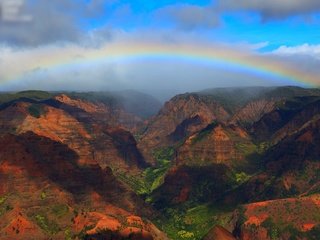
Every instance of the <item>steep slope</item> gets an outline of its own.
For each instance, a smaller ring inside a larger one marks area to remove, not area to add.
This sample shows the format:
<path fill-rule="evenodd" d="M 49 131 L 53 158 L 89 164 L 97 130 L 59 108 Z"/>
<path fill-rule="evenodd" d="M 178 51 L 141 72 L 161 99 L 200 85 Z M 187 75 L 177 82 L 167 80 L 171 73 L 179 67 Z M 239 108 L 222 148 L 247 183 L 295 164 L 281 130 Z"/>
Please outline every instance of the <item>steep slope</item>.
<path fill-rule="evenodd" d="M 236 165 L 236 164 L 241 165 L 241 162 L 244 162 L 246 155 L 250 154 L 251 149 L 255 150 L 255 146 L 251 143 L 249 135 L 242 129 L 234 125 L 226 125 L 213 122 L 199 132 L 192 135 L 179 147 L 177 149 L 175 159 L 177 165 L 194 165 L 198 166 L 203 165 L 209 165 L 213 163 L 222 163 L 229 166 Z"/>
<path fill-rule="evenodd" d="M 159 188 L 155 190 L 152 196 L 154 200 L 153 205 L 158 209 L 163 209 L 168 207 L 186 203 L 186 202 L 203 203 L 217 199 L 219 199 L 224 192 L 231 188 L 234 183 L 232 179 L 227 174 L 229 170 L 225 165 L 219 164 L 203 167 L 195 167 L 183 166 L 171 169 L 166 176 L 163 183 Z"/>
<path fill-rule="evenodd" d="M 260 120 L 253 124 L 251 131 L 258 141 L 269 141 L 275 143 L 284 138 L 294 133 L 300 129 L 303 125 L 314 118 L 317 118 L 319 113 L 320 107 L 320 101 L 319 97 L 315 96 L 309 97 L 298 97 L 291 99 L 283 101 L 277 102 L 277 108 L 269 113 L 264 115 Z"/>
<path fill-rule="evenodd" d="M 140 138 L 139 147 L 150 162 L 154 162 L 152 155 L 153 150 L 157 149 L 177 143 L 185 138 L 207 126 L 209 124 L 214 120 L 223 121 L 229 117 L 228 113 L 217 103 L 208 99 L 202 98 L 195 94 L 186 94 L 184 95 L 178 95 L 165 104 L 157 116 L 150 120 L 144 132 Z"/>
<path fill-rule="evenodd" d="M 292 86 L 286 86 L 282 87 L 256 87 L 234 88 L 223 88 L 211 89 L 200 92 L 197 94 L 208 96 L 213 99 L 226 109 L 230 113 L 231 117 L 230 121 L 235 124 L 239 124 L 243 127 L 250 128 L 252 124 L 258 121 L 261 117 L 277 108 L 279 102 L 301 97 L 319 97 L 320 93 L 319 89 L 308 89 Z"/>
<path fill-rule="evenodd" d="M 319 216 L 320 214 L 320 195 L 312 195 L 312 196 L 297 198 L 290 198 L 270 201 L 258 202 L 245 205 L 238 211 L 237 211 L 233 220 L 235 223 L 234 235 L 240 240 L 249 239 L 270 240 L 275 239 L 318 239 L 320 232 Z"/>
<path fill-rule="evenodd" d="M 320 178 L 320 165 L 319 161 L 320 157 L 320 152 L 319 148 L 320 140 L 320 119 L 318 115 L 318 101 L 308 105 L 296 114 L 284 125 L 283 130 L 278 130 L 278 132 L 286 132 L 281 139 L 275 143 L 269 142 L 270 145 L 261 156 L 261 171 L 255 175 L 247 182 L 234 192 L 229 194 L 226 201 L 241 202 L 259 201 L 263 200 L 280 198 L 301 195 L 311 192 L 318 191 Z"/>
<path fill-rule="evenodd" d="M 144 121 L 139 117 L 133 114 L 126 112 L 120 102 L 116 99 L 112 98 L 112 100 L 106 100 L 103 96 L 102 99 L 94 100 L 96 99 L 90 101 L 93 93 L 88 95 L 78 94 L 77 94 L 70 94 L 70 96 L 65 94 L 57 95 L 52 99 L 45 101 L 48 105 L 50 105 L 61 108 L 68 112 L 79 119 L 85 118 L 83 112 L 90 113 L 90 118 L 94 117 L 96 121 L 97 120 L 102 121 L 107 121 L 109 126 L 120 127 L 133 132 L 140 128 Z"/>
<path fill-rule="evenodd" d="M 258 93 L 245 96 L 240 92 L 240 102 L 236 102 L 237 97 L 236 90 L 229 91 L 225 96 L 223 90 L 219 90 L 219 94 L 210 92 L 180 95 L 169 101 L 156 117 L 149 124 L 138 146 L 142 148 L 148 146 L 145 150 L 158 159 L 166 159 L 171 161 L 171 165 L 158 183 L 158 188 L 154 189 L 147 199 L 156 208 L 163 212 L 169 222 L 174 224 L 178 228 L 182 225 L 185 232 L 181 233 L 189 236 L 193 234 L 200 235 L 191 223 L 189 226 L 184 215 L 201 205 L 210 203 L 220 206 L 228 212 L 239 204 L 281 198 L 302 196 L 319 191 L 319 158 L 318 147 L 319 91 L 315 89 L 306 89 L 291 87 L 265 88 Z M 223 118 L 213 117 L 207 114 L 212 112 L 208 106 L 208 102 L 214 102 L 216 109 L 223 109 L 225 114 Z M 186 115 L 190 109 L 198 115 Z M 280 117 L 271 117 L 278 112 Z M 208 121 L 203 121 L 204 117 L 199 116 L 207 116 Z M 178 232 L 177 239 L 182 239 Z M 274 120 L 268 122 L 268 117 Z M 206 225 L 208 220 L 203 220 Z"/>
<path fill-rule="evenodd" d="M 244 106 L 238 110 L 237 110 L 230 121 L 235 124 L 238 124 L 245 127 L 249 127 L 254 123 L 258 121 L 266 114 L 272 111 L 276 108 L 276 102 L 278 102 L 274 99 L 261 99 L 257 100 L 251 101 Z"/>
<path fill-rule="evenodd" d="M 0 221 L 0 239 L 30 239 L 41 238 L 66 239 L 70 236 L 82 239 L 166 239 L 165 235 L 146 219 L 151 219 L 173 239 L 271 239 L 316 239 L 319 234 L 320 150 L 320 91 L 315 89 L 304 89 L 296 87 L 262 88 L 251 88 L 217 89 L 179 95 L 167 102 L 157 115 L 144 122 L 136 113 L 146 114 L 138 106 L 142 100 L 133 101 L 131 92 L 127 98 L 122 93 L 117 97 L 101 93 L 44 94 L 37 92 L 24 92 L 17 98 L 8 97 L 0 106 L 0 215 L 4 222 Z M 126 101 L 133 105 L 124 107 Z"/>
<path fill-rule="evenodd" d="M 232 124 L 252 131 L 257 138 L 263 136 L 263 131 L 270 133 L 272 129 L 265 129 L 263 122 L 266 115 L 276 114 L 280 107 L 287 104 L 291 101 L 292 106 L 297 105 L 293 108 L 297 108 L 299 104 L 294 102 L 300 102 L 300 108 L 304 107 L 301 103 L 305 100 L 310 101 L 314 100 L 320 96 L 320 91 L 317 89 L 307 89 L 296 87 L 249 87 L 247 88 L 233 88 L 213 89 L 195 93 L 189 93 L 178 95 L 167 102 L 157 115 L 150 119 L 146 127 L 141 132 L 139 139 L 139 147 L 148 161 L 154 164 L 155 160 L 153 154 L 154 151 L 165 147 L 178 145 L 187 138 L 203 129 L 214 121 Z M 297 111 L 297 109 L 292 109 L 289 111 Z"/>
<path fill-rule="evenodd" d="M 7 93 L 0 92 L 0 106 L 17 100 L 18 99 L 28 99 L 34 101 L 42 101 L 55 98 L 62 103 L 65 102 L 66 105 L 71 105 L 80 109 L 85 108 L 85 110 L 108 118 L 109 125 L 118 127 L 119 126 L 123 127 L 131 131 L 135 131 L 142 127 L 143 121 L 147 118 L 157 113 L 161 107 L 161 103 L 153 97 L 147 94 L 133 90 L 108 92 L 50 92 L 31 90 L 27 91 Z"/>
<path fill-rule="evenodd" d="M 97 163 L 84 166 L 78 164 L 78 155 L 66 145 L 48 138 L 37 135 L 31 132 L 27 132 L 19 135 L 5 134 L 0 136 L 0 201 L 0 215 L 3 220 L 0 224 L 0 239 L 41 239 L 49 236 L 53 239 L 60 239 L 75 236 L 93 235 L 98 231 L 106 229 L 116 235 L 123 236 L 129 236 L 128 231 L 138 235 L 143 239 L 162 239 L 161 234 L 152 224 L 143 221 L 138 217 L 134 217 L 131 213 L 138 213 L 148 217 L 150 213 L 142 201 L 116 179 L 109 168 L 102 169 Z"/>
<path fill-rule="evenodd" d="M 98 162 L 102 167 L 111 166 L 125 168 L 138 168 L 146 166 L 142 156 L 136 147 L 136 143 L 132 135 L 122 128 L 110 126 L 108 116 L 103 113 L 107 112 L 103 105 L 98 105 L 80 100 L 71 99 L 65 95 L 61 95 L 51 99 L 39 102 L 23 99 L 18 100 L 7 105 L 0 113 L 0 127 L 2 132 L 9 132 L 18 134 L 31 131 L 37 134 L 68 145 L 71 149 L 75 150 L 80 157 L 79 162 L 86 164 Z M 114 121 L 111 118 L 110 122 Z"/>
<path fill-rule="evenodd" d="M 228 231 L 224 228 L 220 226 L 214 226 L 209 232 L 203 239 L 204 240 L 236 240 L 236 238 Z"/>

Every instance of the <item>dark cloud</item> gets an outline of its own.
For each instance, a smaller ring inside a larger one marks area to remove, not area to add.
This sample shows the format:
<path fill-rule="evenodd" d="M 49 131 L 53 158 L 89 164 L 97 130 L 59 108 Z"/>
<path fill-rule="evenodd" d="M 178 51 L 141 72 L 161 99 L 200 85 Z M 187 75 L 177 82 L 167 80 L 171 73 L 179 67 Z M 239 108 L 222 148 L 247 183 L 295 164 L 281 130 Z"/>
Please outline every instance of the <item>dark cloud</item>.
<path fill-rule="evenodd" d="M 226 13 L 249 12 L 253 12 L 259 14 L 261 17 L 262 21 L 279 20 L 285 19 L 289 17 L 296 16 L 310 17 L 313 14 L 320 13 L 320 0 L 314 0 L 269 0 L 217 0 L 208 5 L 203 7 L 201 6 L 185 4 L 168 6 L 157 11 L 157 15 L 160 19 L 169 21 L 180 29 L 186 30 L 190 30 L 202 28 L 213 28 L 219 26 L 219 20 L 222 14 Z"/>
<path fill-rule="evenodd" d="M 219 0 L 217 6 L 220 12 L 231 11 L 240 11 L 238 10 L 247 11 L 251 11 L 256 12 L 261 15 L 262 19 L 266 21 L 274 19 L 278 20 L 293 16 L 299 16 L 308 15 L 320 12 L 320 0 L 240 0 Z"/>
<path fill-rule="evenodd" d="M 9 21 L 4 18 L 0 18 L 0 42 L 13 46 L 36 46 L 53 43 L 62 42 L 78 42 L 92 40 L 95 38 L 93 34 L 97 34 L 97 39 L 101 40 L 101 38 L 109 39 L 110 37 L 107 29 L 95 30 L 89 33 L 80 27 L 82 26 L 85 28 L 86 21 L 90 18 L 99 17 L 103 12 L 108 4 L 112 4 L 115 0 L 104 1 L 100 0 L 92 0 L 85 4 L 83 1 L 67 0 L 52 0 L 48 1 L 38 0 L 26 0 L 23 7 L 21 10 L 21 14 L 28 14 L 30 19 L 23 21 Z M 1 7 L 4 8 L 2 2 L 9 1 L 11 0 L 0 0 Z"/>
<path fill-rule="evenodd" d="M 118 0 L 91 0 L 86 6 L 84 10 L 84 15 L 87 17 L 95 18 L 103 15 L 106 11 L 108 6 L 110 6 L 113 4 L 118 2 Z"/>
<path fill-rule="evenodd" d="M 0 41 L 7 43 L 10 45 L 29 46 L 35 46 L 41 44 L 45 44 L 60 41 L 74 41 L 78 39 L 80 34 L 80 30 L 75 23 L 76 20 L 74 15 L 78 7 L 72 0 L 66 1 L 59 0 L 47 1 L 38 0 L 33 2 L 29 1 L 25 2 L 25 11 L 33 18 L 29 21 L 18 22 L 11 22 L 4 19 L 0 22 Z M 69 15 L 65 12 L 69 10 Z"/>
<path fill-rule="evenodd" d="M 40 0 L 20 0 L 24 5 L 21 9 L 22 13 L 31 19 L 23 19 L 23 21 L 10 21 L 6 20 L 4 3 L 12 0 L 0 0 L 0 43 L 6 43 L 12 46 L 36 46 L 60 42 L 83 42 L 86 44 L 91 43 L 95 45 L 99 44 L 112 38 L 112 29 L 108 26 L 88 31 L 90 21 L 93 19 L 101 19 L 109 14 L 115 18 L 122 19 L 115 24 L 122 25 L 129 7 L 135 2 L 117 6 L 118 0 L 52 0 L 48 1 Z M 173 25 L 180 30 L 187 31 L 201 29 L 209 29 L 219 26 L 219 20 L 221 15 L 227 12 L 239 12 L 248 11 L 258 13 L 264 21 L 283 19 L 292 16 L 302 16 L 306 17 L 310 16 L 314 13 L 320 12 L 320 0 L 281 0 L 217 0 L 206 6 L 200 6 L 188 4 L 178 4 L 172 5 L 156 10 L 152 14 L 156 15 L 155 23 L 159 20 L 162 26 Z"/>
<path fill-rule="evenodd" d="M 200 6 L 184 4 L 185 5 L 178 5 L 170 6 L 163 8 L 158 11 L 156 15 L 165 21 L 169 21 L 173 23 L 177 28 L 185 30 L 189 30 L 205 28 L 213 28 L 219 25 L 219 19 L 213 8 L 209 7 L 200 7 Z"/>

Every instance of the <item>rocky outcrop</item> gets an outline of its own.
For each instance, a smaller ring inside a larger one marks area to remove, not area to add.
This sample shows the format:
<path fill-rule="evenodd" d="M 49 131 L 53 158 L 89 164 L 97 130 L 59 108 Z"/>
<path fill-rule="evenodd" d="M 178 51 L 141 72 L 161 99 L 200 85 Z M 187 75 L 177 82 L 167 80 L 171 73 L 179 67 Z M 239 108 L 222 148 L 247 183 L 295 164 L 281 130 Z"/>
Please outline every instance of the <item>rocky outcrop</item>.
<path fill-rule="evenodd" d="M 165 104 L 165 105 L 161 110 L 159 114 L 149 121 L 145 131 L 141 137 L 139 143 L 139 147 L 143 152 L 149 161 L 153 162 L 152 154 L 150 152 L 154 149 L 176 143 L 205 127 L 213 121 L 218 120 L 223 121 L 229 117 L 228 113 L 216 102 L 207 100 L 196 94 L 187 94 L 181 95 L 175 97 Z"/>
<path fill-rule="evenodd" d="M 244 153 L 244 147 L 253 145 L 250 141 L 250 138 L 246 132 L 239 127 L 233 125 L 227 126 L 217 123 L 212 123 L 197 133 L 189 137 L 176 152 L 176 164 L 181 165 L 181 164 L 201 166 L 209 165 L 213 163 L 219 163 L 231 166 L 233 161 L 242 161 L 245 159 L 245 155 L 250 153 Z M 241 146 L 244 146 L 242 149 Z"/>
<path fill-rule="evenodd" d="M 153 226 L 144 222 L 141 218 L 132 216 L 133 212 L 148 216 L 153 212 L 132 192 L 115 178 L 109 168 L 102 169 L 98 164 L 82 165 L 78 162 L 79 155 L 65 144 L 36 134 L 32 132 L 26 132 L 19 135 L 5 134 L 0 136 L 0 213 L 5 221 L 0 222 L 0 239 L 32 239 L 50 235 L 55 239 L 63 239 L 65 234 L 94 234 L 99 227 L 115 233 L 119 230 L 114 230 L 115 223 L 120 222 L 119 228 L 124 237 L 131 228 L 135 228 L 133 232 L 141 233 L 149 239 L 162 239 L 154 237 L 163 234 Z M 122 218 L 127 218 L 127 222 L 122 222 Z M 136 224 L 137 220 L 141 225 Z"/>
<path fill-rule="evenodd" d="M 96 101 L 92 102 L 78 98 L 72 98 L 64 94 L 54 96 L 53 100 L 55 101 L 50 100 L 45 102 L 54 106 L 57 106 L 76 118 L 80 121 L 88 122 L 94 117 L 96 122 L 97 121 L 106 123 L 110 126 L 123 128 L 132 132 L 137 131 L 137 129 L 141 127 L 144 121 L 139 117 L 131 113 L 126 112 L 122 107 L 116 104 L 112 104 L 108 105 L 103 102 Z M 88 119 L 88 113 L 90 116 Z"/>
<path fill-rule="evenodd" d="M 247 182 L 238 188 L 226 198 L 226 202 L 243 202 L 258 201 L 281 198 L 305 194 L 313 191 L 319 189 L 320 154 L 319 150 L 320 138 L 320 120 L 311 120 L 297 132 L 287 137 L 268 149 L 263 155 L 260 160 L 263 165 L 263 171 L 255 175 Z"/>
<path fill-rule="evenodd" d="M 292 135 L 284 139 L 274 146 L 268 150 L 265 156 L 267 163 L 267 167 L 269 170 L 278 174 L 290 169 L 300 169 L 306 161 L 318 161 L 320 158 L 320 148 L 318 147 L 320 143 L 320 119 L 313 119 L 304 125 L 299 131 Z"/>
<path fill-rule="evenodd" d="M 263 240 L 280 239 L 289 239 L 293 238 L 302 239 L 311 239 L 318 236 L 320 227 L 317 215 L 320 213 L 319 195 L 314 195 L 306 197 L 281 199 L 270 201 L 258 202 L 245 205 L 240 209 L 235 212 L 233 222 L 236 222 L 234 233 L 238 239 L 243 240 L 259 239 Z"/>
<path fill-rule="evenodd" d="M 276 101 L 274 100 L 261 99 L 261 100 L 252 101 L 247 104 L 235 113 L 230 121 L 235 124 L 239 124 L 242 126 L 247 127 L 261 119 L 261 117 L 275 109 L 276 105 Z"/>
<path fill-rule="evenodd" d="M 108 166 L 126 169 L 130 168 L 137 169 L 147 166 L 142 156 L 136 146 L 137 145 L 131 133 L 122 128 L 109 126 L 107 115 L 103 115 L 103 105 L 97 105 L 80 100 L 74 100 L 64 95 L 60 95 L 54 100 L 47 100 L 44 102 L 37 102 L 31 103 L 24 101 L 20 101 L 12 104 L 0 112 L 0 127 L 3 132 L 9 132 L 15 134 L 21 134 L 30 131 L 40 136 L 44 136 L 67 145 L 77 153 L 79 157 L 78 161 L 82 164 L 98 164 L 103 168 Z M 57 99 L 63 101 L 65 102 L 57 102 Z"/>
<path fill-rule="evenodd" d="M 236 238 L 227 230 L 221 226 L 214 226 L 209 232 L 203 239 L 204 240 L 236 240 Z"/>
<path fill-rule="evenodd" d="M 319 118 L 320 104 L 318 97 L 300 97 L 292 100 L 282 101 L 278 103 L 278 107 L 272 111 L 264 115 L 260 120 L 253 124 L 251 131 L 252 135 L 259 141 L 268 141 L 274 144 L 278 142 L 282 139 L 295 133 L 305 124 L 311 120 L 315 120 L 315 118 Z"/>

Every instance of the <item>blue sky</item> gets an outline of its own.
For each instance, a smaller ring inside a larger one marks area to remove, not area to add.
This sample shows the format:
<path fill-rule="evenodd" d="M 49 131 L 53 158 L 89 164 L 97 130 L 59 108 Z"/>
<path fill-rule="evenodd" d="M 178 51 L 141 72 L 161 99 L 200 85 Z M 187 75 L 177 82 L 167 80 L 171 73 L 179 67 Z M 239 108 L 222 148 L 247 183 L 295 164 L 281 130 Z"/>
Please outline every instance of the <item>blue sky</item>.
<path fill-rule="evenodd" d="M 130 32 L 142 30 L 176 31 L 193 34 L 199 34 L 204 38 L 227 42 L 246 42 L 250 43 L 269 42 L 269 49 L 276 48 L 282 45 L 293 46 L 306 43 L 317 44 L 320 34 L 320 3 L 316 0 L 286 0 L 282 1 L 274 0 L 267 1 L 261 0 L 217 0 L 213 1 L 207 0 L 193 0 L 183 1 L 161 0 L 157 1 L 139 0 L 132 1 L 128 0 L 54 0 L 50 1 L 38 0 L 25 0 L 24 5 L 21 9 L 21 14 L 28 14 L 34 18 L 29 22 L 9 22 L 4 19 L 0 22 L 0 42 L 15 45 L 37 45 L 46 44 L 58 41 L 75 41 L 94 29 L 105 28 Z M 47 37 L 42 35 L 50 35 L 49 31 L 54 32 L 56 36 Z M 2 0 L 2 9 L 6 9 L 4 3 L 11 0 Z M 26 36 L 25 31 L 29 31 L 35 37 Z M 43 30 L 39 25 L 43 25 Z M 48 29 L 46 33 L 44 28 Z"/>
<path fill-rule="evenodd" d="M 202 28 L 201 23 L 196 27 L 188 29 L 182 29 L 188 32 L 199 33 L 204 37 L 225 42 L 246 42 L 251 43 L 264 42 L 268 42 L 269 46 L 264 50 L 270 50 L 275 49 L 283 45 L 291 46 L 300 45 L 305 43 L 314 44 L 318 44 L 320 37 L 320 15 L 316 12 L 299 14 L 299 12 L 282 18 L 278 18 L 263 20 L 261 15 L 256 11 L 242 9 L 238 11 L 218 13 L 220 23 L 216 26 L 210 27 L 206 27 L 204 21 Z M 81 26 L 86 30 L 102 27 L 106 25 L 118 29 L 122 29 L 129 32 L 141 29 L 172 29 L 179 28 L 175 19 L 167 15 L 158 13 L 169 8 L 176 8 L 177 12 L 186 7 L 212 8 L 217 3 L 210 1 L 169 1 L 149 1 L 138 0 L 134 1 L 115 1 L 104 5 L 106 13 L 96 19 L 92 18 L 87 20 L 87 24 Z M 213 19 L 215 14 L 213 9 L 212 14 Z"/>
<path fill-rule="evenodd" d="M 128 44 L 133 48 L 142 42 L 155 43 L 166 49 L 167 45 L 173 43 L 177 45 L 186 43 L 195 49 L 204 45 L 211 46 L 212 53 L 225 47 L 231 58 L 243 54 L 249 55 L 251 59 L 258 58 L 258 62 L 262 62 L 268 65 L 277 65 L 280 71 L 292 72 L 299 70 L 298 76 L 309 75 L 315 85 L 320 85 L 320 45 L 320 0 L 314 0 L 213 0 L 200 0 L 178 1 L 166 0 L 158 1 L 136 0 L 25 0 L 17 16 L 7 16 L 5 11 L 10 0 L 1 0 L 0 5 L 2 12 L 0 23 L 0 89 L 22 89 L 39 87 L 51 90 L 62 89 L 89 90 L 116 88 L 130 88 L 138 86 L 142 88 L 173 88 L 182 91 L 198 90 L 202 88 L 242 85 L 268 85 L 290 83 L 291 81 L 262 79 L 260 75 L 253 75 L 242 71 L 229 73 L 230 66 L 223 63 L 209 68 L 193 64 L 186 65 L 172 58 L 159 62 L 141 61 L 126 63 L 98 63 L 93 73 L 90 68 L 77 67 L 74 63 L 79 57 L 89 63 L 92 52 L 100 49 L 108 54 L 108 47 L 121 50 L 121 44 Z M 42 57 L 44 63 L 49 61 L 58 51 L 60 55 L 55 57 L 59 63 L 69 61 L 70 71 L 48 68 L 37 58 Z M 169 79 L 167 84 L 163 83 L 161 75 Z M 95 80 L 87 84 L 88 79 L 92 78 L 94 73 Z M 58 77 L 66 80 L 57 82 Z M 143 68 L 144 64 L 148 64 L 148 69 Z M 172 71 L 171 66 L 180 71 Z"/>

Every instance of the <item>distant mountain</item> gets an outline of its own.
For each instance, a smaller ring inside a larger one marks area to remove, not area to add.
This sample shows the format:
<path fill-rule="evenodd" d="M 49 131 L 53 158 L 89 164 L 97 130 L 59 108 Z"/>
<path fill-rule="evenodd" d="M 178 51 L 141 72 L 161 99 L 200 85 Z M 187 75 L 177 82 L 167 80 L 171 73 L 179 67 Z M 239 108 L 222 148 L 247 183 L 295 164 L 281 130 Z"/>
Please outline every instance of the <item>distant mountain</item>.
<path fill-rule="evenodd" d="M 133 114 L 143 119 L 145 119 L 155 114 L 159 111 L 161 107 L 161 103 L 155 98 L 150 95 L 140 92 L 132 90 L 128 90 L 124 91 L 102 92 L 91 92 L 87 93 L 75 92 L 67 92 L 68 95 L 79 98 L 94 102 L 101 102 L 116 107 L 121 108 L 128 113 Z"/>

